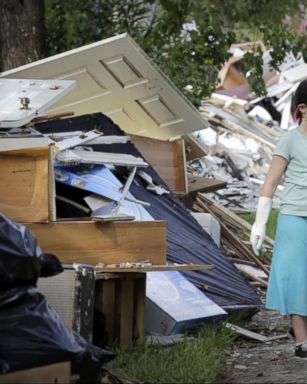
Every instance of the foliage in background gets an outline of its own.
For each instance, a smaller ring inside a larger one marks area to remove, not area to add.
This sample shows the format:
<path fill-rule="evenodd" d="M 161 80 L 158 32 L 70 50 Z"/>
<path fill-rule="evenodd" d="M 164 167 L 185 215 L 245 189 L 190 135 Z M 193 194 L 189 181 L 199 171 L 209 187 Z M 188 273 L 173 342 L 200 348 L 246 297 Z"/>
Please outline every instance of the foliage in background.
<path fill-rule="evenodd" d="M 177 86 L 196 106 L 200 105 L 201 100 L 212 93 L 216 87 L 218 73 L 229 56 L 227 51 L 231 43 L 235 41 L 234 33 L 222 31 L 222 22 L 216 9 L 203 7 L 199 8 L 197 14 L 195 9 L 187 6 L 188 1 L 177 1 L 169 0 L 161 1 L 161 9 L 155 21 L 155 27 L 140 44 L 149 55 L 170 78 Z M 184 31 L 182 27 L 185 23 L 190 30 Z M 185 2 L 185 6 L 180 11 L 180 4 Z"/>
<path fill-rule="evenodd" d="M 277 69 L 284 59 L 287 53 L 292 52 L 297 57 L 301 51 L 306 62 L 307 60 L 307 45 L 306 36 L 297 36 L 294 31 L 297 26 L 296 22 L 285 24 L 285 20 L 287 16 L 296 16 L 296 19 L 302 20 L 305 10 L 303 1 L 299 0 L 285 0 L 281 1 L 275 0 L 257 0 L 253 1 L 239 0 L 227 0 L 227 9 L 223 8 L 225 19 L 238 31 L 249 31 L 250 39 L 253 41 L 262 40 L 267 48 L 271 48 L 271 60 L 270 65 L 272 69 Z M 249 80 L 252 90 L 258 95 L 265 93 L 265 89 L 261 74 L 261 69 L 263 62 L 260 50 L 256 50 L 245 57 L 245 67 L 250 69 L 250 73 Z M 236 33 L 244 40 L 246 40 L 246 36 Z M 209 0 L 213 4 L 217 3 L 213 0 Z"/>
<path fill-rule="evenodd" d="M 232 332 L 221 325 L 206 324 L 199 332 L 194 341 L 186 340 L 180 343 L 170 347 L 146 344 L 140 347 L 127 351 L 116 348 L 115 352 L 118 357 L 105 367 L 120 377 L 133 379 L 140 382 L 153 383 L 217 383 L 223 372 L 223 368 L 226 358 L 226 354 L 233 341 L 235 336 Z"/>
<path fill-rule="evenodd" d="M 69 1 L 55 0 L 45 0 L 45 13 L 46 35 L 48 54 L 52 55 L 85 45 L 120 33 L 127 32 L 133 37 L 137 39 L 144 35 L 145 25 L 148 18 L 149 5 L 148 1 L 138 0 L 73 0 Z"/>
<path fill-rule="evenodd" d="M 46 25 L 48 54 L 55 54 L 121 33 L 128 32 L 189 99 L 198 107 L 203 98 L 210 95 L 215 88 L 218 80 L 218 72 L 229 55 L 227 51 L 231 43 L 262 39 L 267 46 L 272 48 L 272 57 L 271 66 L 276 69 L 290 50 L 296 55 L 302 51 L 307 62 L 307 46 L 306 37 L 294 35 L 292 26 L 285 27 L 284 21 L 286 16 L 296 15 L 299 21 L 301 0 L 162 0 L 158 1 L 150 0 L 73 0 L 69 1 L 53 0 L 45 0 L 46 12 Z M 262 77 L 262 57 L 259 51 L 246 55 L 243 65 L 244 71 L 248 72 L 251 88 L 258 96 L 265 92 Z M 183 25 L 192 30 L 184 30 Z"/>

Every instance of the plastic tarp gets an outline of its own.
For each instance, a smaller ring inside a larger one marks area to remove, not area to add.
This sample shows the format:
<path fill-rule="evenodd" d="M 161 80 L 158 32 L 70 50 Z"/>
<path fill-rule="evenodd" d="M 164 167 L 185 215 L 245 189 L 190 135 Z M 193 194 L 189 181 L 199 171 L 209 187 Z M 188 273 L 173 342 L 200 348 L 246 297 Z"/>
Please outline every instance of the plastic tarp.
<path fill-rule="evenodd" d="M 200 289 L 206 288 L 205 292 L 207 296 L 220 306 L 228 307 L 247 306 L 256 306 L 261 305 L 261 301 L 246 279 L 239 273 L 223 252 L 219 249 L 211 238 L 201 227 L 177 197 L 172 193 L 159 196 L 147 190 L 143 179 L 136 177 L 130 191 L 136 199 L 149 202 L 151 207 L 146 207 L 147 211 L 157 220 L 165 220 L 167 224 L 167 261 L 179 263 L 213 264 L 215 269 L 207 271 L 190 271 L 183 274 Z M 95 127 L 101 129 L 104 135 L 124 135 L 123 131 L 107 117 L 100 113 L 38 124 L 36 128 L 43 133 L 54 133 L 72 131 L 88 131 Z M 137 156 L 142 156 L 130 141 L 129 142 L 125 144 L 95 145 L 95 151 L 131 154 Z M 168 190 L 167 186 L 151 166 L 145 170 L 152 178 L 155 184 L 161 185 Z"/>

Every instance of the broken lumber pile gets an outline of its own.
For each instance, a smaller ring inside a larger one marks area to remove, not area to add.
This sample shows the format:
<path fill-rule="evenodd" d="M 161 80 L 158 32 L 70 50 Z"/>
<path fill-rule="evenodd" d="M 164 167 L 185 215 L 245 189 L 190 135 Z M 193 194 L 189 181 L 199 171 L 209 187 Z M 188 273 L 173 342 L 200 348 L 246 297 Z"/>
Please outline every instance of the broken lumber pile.
<path fill-rule="evenodd" d="M 250 244 L 239 236 L 238 232 L 244 233 L 245 237 L 248 237 L 250 232 L 251 226 L 240 217 L 204 195 L 205 194 L 198 193 L 192 209 L 197 212 L 202 212 L 209 213 L 219 221 L 221 229 L 221 246 L 227 255 L 233 258 L 234 257 L 237 262 L 249 263 L 247 264 L 260 268 L 265 273 L 264 278 L 267 279 L 269 272 L 269 268 L 268 261 L 263 257 L 258 257 L 254 255 Z M 238 268 L 241 273 L 245 274 L 248 278 L 257 282 L 262 286 L 266 287 L 267 283 L 263 278 L 256 276 L 242 268 Z M 266 242 L 270 248 L 275 243 L 267 235 Z"/>

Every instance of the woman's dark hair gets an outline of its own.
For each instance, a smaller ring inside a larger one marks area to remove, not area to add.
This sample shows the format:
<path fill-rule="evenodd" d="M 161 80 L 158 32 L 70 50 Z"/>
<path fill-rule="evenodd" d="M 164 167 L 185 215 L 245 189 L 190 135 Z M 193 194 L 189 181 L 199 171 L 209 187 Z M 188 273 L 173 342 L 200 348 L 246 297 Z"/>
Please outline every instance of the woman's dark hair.
<path fill-rule="evenodd" d="M 301 120 L 302 116 L 301 112 L 298 109 L 298 105 L 303 104 L 305 104 L 307 107 L 307 79 L 303 81 L 299 84 L 299 85 L 295 92 L 293 99 L 293 104 L 295 111 L 296 115 L 296 119 L 297 118 Z"/>

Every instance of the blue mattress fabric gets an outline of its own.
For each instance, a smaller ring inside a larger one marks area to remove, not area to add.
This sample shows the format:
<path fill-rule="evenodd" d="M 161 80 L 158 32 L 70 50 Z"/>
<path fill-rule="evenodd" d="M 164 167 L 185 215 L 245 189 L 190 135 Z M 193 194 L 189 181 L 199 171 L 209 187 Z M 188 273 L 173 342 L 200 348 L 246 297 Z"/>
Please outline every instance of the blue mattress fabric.
<path fill-rule="evenodd" d="M 135 198 L 149 202 L 151 206 L 145 209 L 157 220 L 165 220 L 167 224 L 167 261 L 181 263 L 211 264 L 215 266 L 213 270 L 205 271 L 191 271 L 183 273 L 193 284 L 204 291 L 209 298 L 222 307 L 253 306 L 261 305 L 261 301 L 246 279 L 239 273 L 223 252 L 217 247 L 212 239 L 201 227 L 188 211 L 180 200 L 172 193 L 165 195 L 159 196 L 147 190 L 142 179 L 136 177 L 134 182 L 130 189 Z M 86 131 L 98 128 L 106 135 L 125 135 L 123 131 L 106 116 L 100 113 L 96 113 L 72 118 L 37 124 L 36 129 L 43 133 L 55 133 L 71 131 Z M 131 154 L 137 156 L 142 156 L 132 143 L 123 144 L 101 145 L 93 147 L 96 151 Z M 153 178 L 154 182 L 169 189 L 152 167 L 147 167 L 146 172 Z M 119 174 L 125 172 L 125 168 L 118 168 Z"/>

